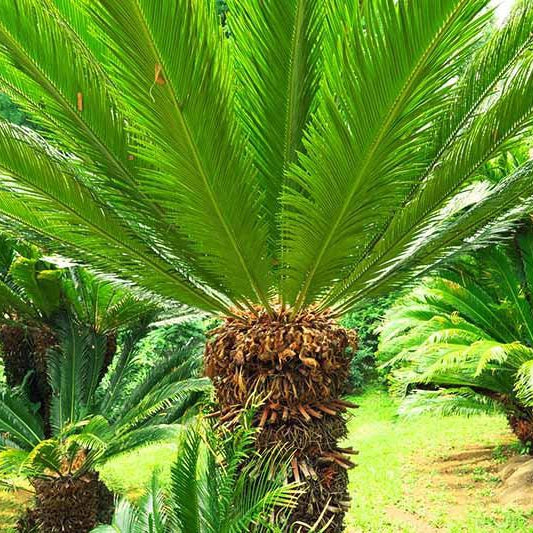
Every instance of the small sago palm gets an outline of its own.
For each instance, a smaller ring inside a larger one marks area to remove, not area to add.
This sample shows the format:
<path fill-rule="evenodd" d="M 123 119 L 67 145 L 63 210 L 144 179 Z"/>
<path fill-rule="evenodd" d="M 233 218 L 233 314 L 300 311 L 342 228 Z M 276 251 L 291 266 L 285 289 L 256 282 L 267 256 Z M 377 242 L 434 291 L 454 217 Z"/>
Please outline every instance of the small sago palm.
<path fill-rule="evenodd" d="M 99 523 L 109 523 L 113 508 L 113 496 L 99 478 L 95 468 L 113 457 L 145 445 L 174 437 L 180 432 L 180 424 L 194 409 L 201 396 L 212 389 L 209 379 L 197 377 L 201 366 L 201 352 L 188 346 L 176 350 L 172 356 L 162 360 L 133 387 L 125 399 L 121 393 L 136 376 L 135 347 L 143 329 L 130 333 L 123 345 L 115 365 L 107 372 L 106 380 L 102 382 L 106 346 L 86 327 L 69 319 L 64 321 L 62 331 L 58 333 L 58 344 L 49 358 L 49 382 L 52 392 L 51 407 L 51 435 L 46 435 L 45 420 L 40 416 L 22 388 L 2 390 L 0 398 L 0 472 L 4 478 L 27 477 L 35 490 L 35 504 L 19 522 L 19 530 L 27 532 L 35 530 L 50 533 L 86 533 Z"/>
<path fill-rule="evenodd" d="M 431 412 L 447 415 L 456 414 L 469 415 L 486 412 L 502 412 L 507 416 L 510 426 L 522 443 L 530 447 L 533 443 L 533 229 L 530 224 L 518 233 L 512 242 L 483 252 L 473 259 L 468 258 L 430 278 L 398 302 L 389 312 L 381 329 L 380 357 L 391 370 L 392 388 L 400 395 L 407 395 L 400 409 L 403 414 L 410 415 Z"/>
<path fill-rule="evenodd" d="M 288 459 L 283 451 L 274 449 L 261 455 L 254 451 L 255 432 L 245 425 L 230 433 L 217 431 L 205 423 L 201 422 L 190 427 L 180 440 L 178 456 L 172 468 L 169 486 L 163 489 L 155 474 L 138 506 L 124 499 L 118 503 L 111 525 L 97 527 L 93 533 L 197 533 L 208 531 L 220 533 L 263 532 L 278 532 L 274 518 L 279 509 L 294 506 L 300 491 L 299 484 L 285 484 L 288 468 Z"/>
<path fill-rule="evenodd" d="M 293 517 L 309 523 L 327 507 L 325 521 L 335 517 L 329 531 L 341 531 L 346 500 L 348 457 L 336 445 L 346 431 L 341 413 L 346 406 L 340 399 L 348 371 L 347 348 L 356 341 L 335 320 L 365 298 L 385 294 L 476 240 L 488 240 L 531 206 L 533 163 L 525 163 L 493 187 L 465 192 L 485 163 L 519 140 L 533 120 L 532 12 L 529 0 L 519 2 L 511 18 L 501 27 L 492 26 L 488 0 L 321 0 L 230 0 L 223 28 L 212 2 L 205 0 L 0 0 L 0 85 L 40 126 L 37 133 L 9 124 L 0 124 L 0 218 L 5 227 L 45 242 L 53 251 L 151 291 L 227 319 L 207 345 L 207 367 L 216 387 L 224 422 L 255 393 L 269 398 L 256 422 L 265 428 L 259 447 L 286 440 L 299 448 L 293 464 L 293 478 L 308 480 L 308 489 Z"/>

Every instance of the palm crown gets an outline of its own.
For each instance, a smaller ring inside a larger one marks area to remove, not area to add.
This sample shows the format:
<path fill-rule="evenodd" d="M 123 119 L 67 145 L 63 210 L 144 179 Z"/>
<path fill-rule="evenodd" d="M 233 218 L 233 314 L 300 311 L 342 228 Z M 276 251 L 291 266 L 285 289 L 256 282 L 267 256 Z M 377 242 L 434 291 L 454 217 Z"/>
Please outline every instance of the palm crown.
<path fill-rule="evenodd" d="M 53 250 L 161 294 L 208 311 L 230 314 L 237 308 L 289 306 L 294 314 L 309 306 L 341 313 L 363 298 L 384 292 L 457 250 L 473 235 L 484 240 L 521 213 L 533 193 L 532 164 L 527 163 L 481 195 L 456 197 L 483 164 L 513 143 L 531 123 L 533 78 L 531 9 L 521 1 L 505 26 L 488 33 L 488 0 L 438 0 L 365 2 L 292 0 L 281 2 L 229 1 L 226 32 L 206 0 L 99 0 L 93 3 L 64 0 L 2 0 L 0 31 L 0 85 L 39 123 L 39 134 L 8 124 L 0 124 L 0 215 L 5 226 L 46 241 Z"/>

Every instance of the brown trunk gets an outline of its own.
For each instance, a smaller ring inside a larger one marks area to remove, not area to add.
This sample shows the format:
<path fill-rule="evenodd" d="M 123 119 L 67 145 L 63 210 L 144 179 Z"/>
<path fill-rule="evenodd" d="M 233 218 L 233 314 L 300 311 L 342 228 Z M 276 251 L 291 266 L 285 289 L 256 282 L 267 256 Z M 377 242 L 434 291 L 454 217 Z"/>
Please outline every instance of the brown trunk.
<path fill-rule="evenodd" d="M 113 512 L 114 503 L 112 494 L 100 480 L 97 473 L 92 472 L 80 477 L 66 476 L 54 478 L 38 479 L 31 480 L 35 490 L 35 505 L 33 509 L 27 511 L 17 524 L 17 530 L 21 533 L 29 533 L 35 531 L 50 533 L 87 533 L 100 523 L 110 523 Z"/>
<path fill-rule="evenodd" d="M 524 446 L 527 446 L 529 450 L 529 453 L 533 455 L 533 417 L 524 414 L 523 416 L 519 416 L 513 415 L 508 416 L 508 421 L 511 428 L 514 433 Z"/>
<path fill-rule="evenodd" d="M 117 336 L 116 332 L 113 332 L 106 335 L 106 350 L 102 367 L 100 373 L 100 381 L 103 379 L 109 367 L 112 363 L 117 350 Z"/>
<path fill-rule="evenodd" d="M 2 356 L 6 381 L 9 387 L 15 387 L 21 385 L 28 372 L 33 368 L 31 343 L 28 337 L 26 328 L 21 326 L 4 324 L 0 328 L 0 341 L 2 345 Z"/>
<path fill-rule="evenodd" d="M 2 353 L 7 384 L 11 387 L 21 386 L 26 375 L 31 371 L 33 372 L 28 383 L 30 400 L 35 403 L 40 403 L 39 411 L 45 422 L 45 431 L 48 437 L 50 433 L 49 422 L 49 415 L 51 395 L 51 390 L 48 383 L 47 372 L 47 351 L 58 343 L 51 329 L 45 325 L 38 327 L 34 326 L 2 325 L 0 329 L 0 341 L 2 345 Z"/>
<path fill-rule="evenodd" d="M 307 489 L 290 515 L 290 523 L 299 522 L 314 524 L 326 509 L 319 526 L 329 525 L 326 530 L 331 533 L 343 532 L 343 518 L 348 506 L 347 471 L 353 464 L 350 457 L 356 452 L 338 447 L 337 442 L 346 436 L 346 424 L 343 414 L 351 405 L 339 399 L 345 388 L 349 370 L 349 348 L 354 349 L 356 343 L 355 334 L 339 327 L 324 314 L 305 313 L 293 319 L 283 312 L 272 318 L 259 310 L 258 316 L 244 315 L 238 319 L 228 319 L 225 325 L 213 332 L 206 348 L 206 373 L 213 379 L 221 409 L 221 421 L 230 426 L 238 421 L 238 414 L 253 398 L 265 401 L 255 416 L 255 422 L 262 430 L 256 443 L 260 449 L 268 449 L 280 443 L 290 447 L 296 452 L 291 465 L 291 478 L 306 483 Z"/>
<path fill-rule="evenodd" d="M 48 368 L 47 359 L 49 350 L 57 345 L 57 338 L 49 326 L 43 326 L 31 329 L 31 335 L 33 350 L 33 360 L 35 376 L 32 382 L 32 401 L 40 403 L 40 413 L 44 420 L 45 434 L 47 437 L 51 436 L 50 417 L 50 407 L 52 395 L 52 391 L 48 379 Z"/>

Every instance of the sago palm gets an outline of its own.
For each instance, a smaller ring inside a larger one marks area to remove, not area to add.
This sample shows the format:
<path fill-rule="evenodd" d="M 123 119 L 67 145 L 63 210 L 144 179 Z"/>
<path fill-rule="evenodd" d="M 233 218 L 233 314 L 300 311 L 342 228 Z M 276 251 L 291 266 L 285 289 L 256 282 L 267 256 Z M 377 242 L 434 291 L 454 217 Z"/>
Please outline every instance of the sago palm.
<path fill-rule="evenodd" d="M 401 413 L 411 415 L 427 412 L 470 415 L 482 412 L 503 412 L 507 417 L 511 427 L 523 444 L 530 447 L 533 443 L 533 228 L 529 224 L 518 232 L 512 242 L 484 251 L 474 258 L 468 258 L 426 280 L 409 294 L 402 298 L 389 312 L 381 329 L 380 357 L 390 369 L 393 389 L 400 394 L 407 395 L 401 406 Z"/>
<path fill-rule="evenodd" d="M 220 533 L 263 532 L 278 532 L 274 518 L 278 509 L 294 506 L 300 490 L 299 484 L 286 484 L 285 480 L 289 466 L 287 454 L 275 448 L 261 455 L 254 451 L 255 431 L 245 424 L 234 432 L 217 431 L 201 420 L 182 434 L 176 460 L 171 470 L 171 479 L 168 487 L 162 487 L 155 474 L 141 501 L 136 505 L 124 499 L 118 503 L 111 526 L 103 525 L 95 529 L 94 533 L 196 533 L 207 531 Z"/>
<path fill-rule="evenodd" d="M 103 375 L 115 355 L 117 331 L 155 312 L 156 306 L 152 303 L 141 299 L 130 291 L 109 282 L 97 279 L 92 275 L 78 268 L 59 268 L 45 259 L 38 249 L 25 243 L 0 236 L 0 338 L 3 366 L 7 384 L 11 387 L 20 386 L 25 379 L 28 383 L 30 399 L 39 404 L 41 413 L 47 420 L 51 392 L 48 384 L 47 373 L 48 350 L 57 344 L 57 331 L 60 321 L 67 316 L 90 326 L 98 340 L 106 344 L 105 363 L 102 368 Z"/>
<path fill-rule="evenodd" d="M 345 432 L 340 397 L 349 366 L 346 350 L 355 340 L 334 321 L 366 297 L 382 295 L 477 239 L 488 240 L 531 205 L 533 164 L 527 163 L 489 189 L 464 192 L 482 166 L 521 137 L 533 120 L 532 10 L 529 0 L 521 1 L 506 24 L 493 30 L 487 0 L 343 0 L 229 1 L 223 29 L 213 3 L 206 0 L 1 0 L 0 85 L 40 127 L 38 133 L 7 124 L 0 125 L 0 217 L 5 227 L 47 243 L 51 250 L 160 295 L 226 318 L 207 346 L 207 367 L 215 383 L 225 422 L 254 393 L 269 398 L 256 423 L 265 427 L 259 446 L 285 440 L 298 446 L 292 476 L 308 480 L 308 489 L 293 517 L 311 523 L 327 505 L 326 521 L 335 516 L 330 531 L 341 531 L 349 460 L 336 445 Z"/>
<path fill-rule="evenodd" d="M 30 533 L 32 526 L 46 533 L 87 533 L 99 523 L 109 523 L 113 508 L 113 496 L 99 478 L 95 468 L 113 457 L 151 443 L 174 437 L 182 430 L 180 424 L 199 401 L 199 396 L 211 390 L 209 379 L 197 377 L 201 366 L 201 352 L 188 345 L 177 350 L 170 358 L 163 359 L 130 390 L 126 400 L 120 393 L 135 378 L 135 347 L 143 329 L 133 330 L 123 345 L 116 364 L 107 372 L 107 379 L 102 383 L 102 371 L 105 367 L 106 344 L 98 339 L 91 329 L 67 318 L 58 336 L 59 344 L 49 356 L 49 382 L 52 393 L 51 408 L 51 435 L 47 435 L 45 422 L 27 396 L 23 388 L 1 390 L 0 398 L 0 473 L 7 478 L 28 477 L 35 491 L 35 504 L 19 522 L 19 530 Z"/>

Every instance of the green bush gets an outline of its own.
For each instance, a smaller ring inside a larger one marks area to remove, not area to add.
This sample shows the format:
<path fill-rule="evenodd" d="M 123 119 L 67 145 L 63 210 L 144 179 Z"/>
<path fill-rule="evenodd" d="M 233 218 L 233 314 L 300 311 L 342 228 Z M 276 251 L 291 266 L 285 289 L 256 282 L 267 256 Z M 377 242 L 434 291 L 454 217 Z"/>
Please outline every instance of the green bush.
<path fill-rule="evenodd" d="M 27 125 L 27 115 L 16 106 L 10 99 L 7 95 L 0 93 L 0 120 L 6 120 L 12 123 L 20 125 Z"/>
<path fill-rule="evenodd" d="M 358 348 L 353 355 L 350 372 L 349 385 L 354 390 L 360 390 L 370 381 L 375 380 L 378 376 L 375 364 L 375 355 L 378 345 L 378 334 L 375 330 L 381 322 L 385 313 L 395 300 L 396 296 L 394 294 L 386 297 L 377 298 L 367 301 L 357 309 L 350 313 L 344 316 L 341 322 L 344 327 L 356 330 L 358 334 Z"/>

